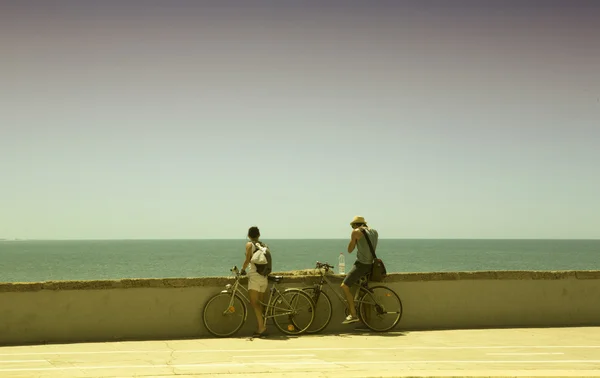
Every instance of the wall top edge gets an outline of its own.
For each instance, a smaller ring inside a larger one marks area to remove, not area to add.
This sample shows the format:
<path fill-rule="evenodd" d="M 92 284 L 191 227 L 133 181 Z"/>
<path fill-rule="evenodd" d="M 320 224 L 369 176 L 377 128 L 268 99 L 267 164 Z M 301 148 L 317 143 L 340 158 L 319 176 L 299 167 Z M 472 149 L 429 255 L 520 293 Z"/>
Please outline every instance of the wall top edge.
<path fill-rule="evenodd" d="M 46 290 L 92 290 L 142 288 L 176 288 L 214 286 L 221 286 L 234 280 L 231 276 L 227 277 L 168 278 L 130 278 L 115 280 L 62 281 L 26 282 L 16 282 L 0 283 L 0 292 L 24 292 Z M 575 271 L 476 271 L 411 273 L 389 273 L 387 277 L 383 283 L 410 281 L 445 281 L 468 280 L 552 280 L 575 279 L 600 279 L 600 271 L 592 270 L 579 270 Z M 274 273 L 271 275 L 282 275 L 286 276 L 283 283 L 308 283 L 314 281 L 318 276 L 314 269 Z M 329 277 L 341 280 L 343 275 L 333 274 Z M 246 283 L 246 278 L 242 278 L 242 282 Z"/>

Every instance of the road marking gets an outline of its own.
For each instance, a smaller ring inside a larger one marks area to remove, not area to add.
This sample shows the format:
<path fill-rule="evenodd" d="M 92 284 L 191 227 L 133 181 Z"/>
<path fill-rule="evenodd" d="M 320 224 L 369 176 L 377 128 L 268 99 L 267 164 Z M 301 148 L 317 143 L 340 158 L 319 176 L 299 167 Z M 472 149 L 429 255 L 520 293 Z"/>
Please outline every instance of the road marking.
<path fill-rule="evenodd" d="M 562 352 L 557 352 L 541 353 L 537 353 L 533 352 L 533 353 L 524 352 L 522 353 L 486 353 L 486 355 L 564 355 L 564 353 Z"/>
<path fill-rule="evenodd" d="M 307 361 L 285 362 L 260 362 L 238 363 L 214 363 L 192 364 L 168 364 L 146 365 L 120 365 L 86 366 L 51 367 L 43 368 L 12 368 L 0 369 L 0 372 L 35 371 L 54 371 L 77 370 L 121 369 L 148 369 L 167 368 L 172 369 L 224 367 L 226 368 L 237 367 L 242 368 L 250 366 L 279 366 L 302 365 L 334 365 L 342 369 L 346 365 L 388 365 L 411 364 L 431 364 L 442 363 L 477 364 L 487 363 L 492 364 L 520 364 L 524 363 L 537 364 L 560 364 L 569 363 L 573 364 L 582 363 L 588 364 L 593 363 L 600 363 L 600 360 L 497 360 L 409 360 L 397 360 L 387 361 Z"/>
<path fill-rule="evenodd" d="M 158 350 L 122 350 L 100 351 L 78 352 L 60 351 L 52 352 L 0 353 L 0 356 L 16 356 L 39 355 L 84 355 L 103 354 L 160 353 L 224 353 L 257 352 L 280 352 L 283 350 L 292 352 L 293 351 L 355 351 L 402 350 L 461 350 L 484 349 L 568 349 L 599 349 L 600 345 L 580 346 L 539 346 L 524 345 L 520 346 L 440 346 L 436 347 L 420 346 L 390 347 L 339 347 L 309 348 L 288 348 L 248 349 L 210 349 L 188 350 L 174 350 L 170 349 Z"/>
<path fill-rule="evenodd" d="M 47 360 L 0 360 L 0 363 L 20 363 L 37 362 L 47 362 Z"/>
<path fill-rule="evenodd" d="M 314 354 L 273 354 L 271 355 L 251 355 L 233 356 L 233 358 L 266 358 L 285 357 L 316 357 L 316 355 Z"/>

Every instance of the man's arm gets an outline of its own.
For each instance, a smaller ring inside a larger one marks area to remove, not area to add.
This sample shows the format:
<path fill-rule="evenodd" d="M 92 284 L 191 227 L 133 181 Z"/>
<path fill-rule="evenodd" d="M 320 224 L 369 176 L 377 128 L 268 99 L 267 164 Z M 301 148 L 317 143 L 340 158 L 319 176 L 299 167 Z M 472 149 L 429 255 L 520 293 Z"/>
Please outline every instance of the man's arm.
<path fill-rule="evenodd" d="M 355 228 L 357 229 L 353 229 L 348 247 L 348 253 L 352 253 L 356 246 L 356 243 L 363 235 L 359 228 Z"/>

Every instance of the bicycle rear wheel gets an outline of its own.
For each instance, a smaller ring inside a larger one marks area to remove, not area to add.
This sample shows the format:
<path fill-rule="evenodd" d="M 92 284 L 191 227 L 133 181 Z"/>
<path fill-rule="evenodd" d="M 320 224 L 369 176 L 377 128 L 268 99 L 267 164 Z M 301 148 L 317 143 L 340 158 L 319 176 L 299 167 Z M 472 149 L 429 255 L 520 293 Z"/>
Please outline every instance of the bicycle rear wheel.
<path fill-rule="evenodd" d="M 208 331 L 213 335 L 219 337 L 226 337 L 235 334 L 243 325 L 247 316 L 247 309 L 245 304 L 241 298 L 237 295 L 233 295 L 230 293 L 219 293 L 212 297 L 205 306 L 203 313 L 203 322 Z"/>
<path fill-rule="evenodd" d="M 359 310 L 359 315 L 364 324 L 373 331 L 381 332 L 388 331 L 395 327 L 398 323 L 402 315 L 402 304 L 400 299 L 394 291 L 384 286 L 376 286 L 368 289 L 363 289 L 363 294 L 360 299 Z"/>
<path fill-rule="evenodd" d="M 305 332 L 309 334 L 312 334 L 320 332 L 327 327 L 331 320 L 333 310 L 331 301 L 328 295 L 322 290 L 314 288 L 306 288 L 302 290 L 308 294 L 313 301 L 315 314 L 312 324 Z"/>
<path fill-rule="evenodd" d="M 282 332 L 291 335 L 297 335 L 306 331 L 312 323 L 315 314 L 314 306 L 311 298 L 306 293 L 299 289 L 287 289 L 276 297 L 271 304 L 272 308 L 273 321 L 277 328 Z"/>

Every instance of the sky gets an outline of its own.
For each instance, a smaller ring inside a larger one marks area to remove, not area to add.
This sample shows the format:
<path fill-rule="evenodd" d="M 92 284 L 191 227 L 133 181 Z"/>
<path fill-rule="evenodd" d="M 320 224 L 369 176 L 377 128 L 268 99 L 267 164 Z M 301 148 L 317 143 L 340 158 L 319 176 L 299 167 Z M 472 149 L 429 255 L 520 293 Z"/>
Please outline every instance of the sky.
<path fill-rule="evenodd" d="M 0 238 L 81 239 L 245 238 L 249 226 L 258 225 L 264 238 L 348 238 L 352 216 L 361 215 L 385 238 L 600 238 L 600 3 L 592 1 L 317 1 L 59 1 L 0 1 Z"/>

